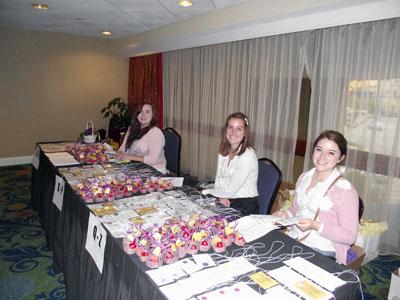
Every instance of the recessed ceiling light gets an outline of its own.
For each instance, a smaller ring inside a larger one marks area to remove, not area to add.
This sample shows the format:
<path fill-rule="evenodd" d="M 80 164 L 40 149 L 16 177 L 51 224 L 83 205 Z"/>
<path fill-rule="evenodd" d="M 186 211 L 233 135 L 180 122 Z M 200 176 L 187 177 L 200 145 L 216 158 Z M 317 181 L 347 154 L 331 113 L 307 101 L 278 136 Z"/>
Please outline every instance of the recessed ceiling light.
<path fill-rule="evenodd" d="M 178 1 L 178 3 L 179 5 L 184 7 L 188 7 L 192 6 L 193 2 L 190 0 L 182 0 Z"/>
<path fill-rule="evenodd" d="M 112 35 L 112 32 L 110 31 L 102 31 L 102 34 L 108 36 Z"/>
<path fill-rule="evenodd" d="M 48 9 L 48 5 L 39 3 L 35 3 L 33 5 L 32 3 L 32 7 L 35 9 L 40 10 L 46 10 Z"/>

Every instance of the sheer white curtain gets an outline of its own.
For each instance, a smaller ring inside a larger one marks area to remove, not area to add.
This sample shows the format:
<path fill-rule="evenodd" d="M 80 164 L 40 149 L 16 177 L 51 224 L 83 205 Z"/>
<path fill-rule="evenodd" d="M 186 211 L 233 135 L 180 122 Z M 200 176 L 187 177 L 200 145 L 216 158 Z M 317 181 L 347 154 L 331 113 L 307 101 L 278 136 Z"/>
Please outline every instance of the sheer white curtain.
<path fill-rule="evenodd" d="M 343 132 L 349 143 L 349 150 L 344 169 L 346 177 L 353 182 L 365 204 L 364 218 L 388 221 L 389 229 L 382 239 L 380 251 L 400 251 L 399 237 L 400 219 L 400 18 L 386 20 L 324 29 L 311 32 L 308 47 L 307 71 L 311 79 L 312 93 L 311 97 L 308 136 L 310 143 L 323 129 L 335 129 Z M 310 145 L 307 146 L 305 169 L 310 167 Z"/>
<path fill-rule="evenodd" d="M 281 168 L 284 180 L 292 181 L 292 170 L 297 133 L 297 125 L 300 88 L 304 65 L 303 45 L 305 33 L 291 34 L 219 44 L 164 53 L 163 59 L 164 79 L 164 111 L 165 125 L 173 127 L 182 135 L 181 170 L 203 179 L 208 178 L 213 179 L 215 175 L 218 148 L 222 127 L 227 116 L 233 112 L 240 111 L 248 115 L 253 144 L 258 157 L 269 157 Z"/>

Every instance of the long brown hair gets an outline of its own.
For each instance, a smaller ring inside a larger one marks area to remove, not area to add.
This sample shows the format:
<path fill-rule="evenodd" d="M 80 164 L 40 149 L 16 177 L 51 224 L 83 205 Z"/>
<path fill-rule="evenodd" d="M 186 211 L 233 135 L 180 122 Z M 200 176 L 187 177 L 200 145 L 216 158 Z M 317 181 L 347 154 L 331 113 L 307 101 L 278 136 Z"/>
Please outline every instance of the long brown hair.
<path fill-rule="evenodd" d="M 134 140 L 138 140 L 139 139 L 143 136 L 152 128 L 156 126 L 157 122 L 157 120 L 155 112 L 152 104 L 146 102 L 139 106 L 135 113 L 133 118 L 131 120 L 130 126 L 129 128 L 127 142 L 125 146 L 125 151 L 130 148 Z M 140 123 L 138 119 L 138 116 L 142 111 L 144 105 L 150 105 L 152 109 L 152 113 L 153 115 L 150 124 L 146 127 L 142 129 Z"/>
<path fill-rule="evenodd" d="M 226 136 L 227 129 L 229 124 L 230 119 L 239 119 L 243 121 L 245 133 L 243 138 L 238 147 L 239 152 L 238 150 L 237 154 L 238 156 L 244 153 L 249 146 L 249 133 L 250 135 L 248 117 L 244 114 L 240 112 L 237 112 L 230 115 L 229 115 L 225 123 L 224 129 L 222 130 L 220 143 L 219 148 L 219 154 L 225 156 L 229 154 L 231 150 L 231 146 Z"/>

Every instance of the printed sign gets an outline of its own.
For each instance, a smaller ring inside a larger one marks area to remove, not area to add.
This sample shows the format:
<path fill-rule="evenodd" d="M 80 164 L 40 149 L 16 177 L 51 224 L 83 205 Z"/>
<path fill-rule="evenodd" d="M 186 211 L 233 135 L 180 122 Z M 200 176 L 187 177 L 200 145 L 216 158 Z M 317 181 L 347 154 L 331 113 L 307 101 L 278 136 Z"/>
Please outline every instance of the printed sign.
<path fill-rule="evenodd" d="M 104 252 L 106 244 L 107 237 L 107 233 L 101 224 L 101 222 L 90 212 L 87 230 L 86 244 L 85 247 L 94 260 L 98 268 L 100 273 L 102 273 L 103 266 L 104 262 Z"/>
<path fill-rule="evenodd" d="M 64 193 L 65 183 L 62 177 L 55 175 L 55 184 L 53 196 L 53 200 L 52 201 L 60 211 L 62 210 L 63 200 Z"/>
<path fill-rule="evenodd" d="M 37 146 L 35 149 L 35 151 L 32 158 L 32 163 L 33 167 L 37 170 L 39 168 L 40 156 L 40 148 Z"/>

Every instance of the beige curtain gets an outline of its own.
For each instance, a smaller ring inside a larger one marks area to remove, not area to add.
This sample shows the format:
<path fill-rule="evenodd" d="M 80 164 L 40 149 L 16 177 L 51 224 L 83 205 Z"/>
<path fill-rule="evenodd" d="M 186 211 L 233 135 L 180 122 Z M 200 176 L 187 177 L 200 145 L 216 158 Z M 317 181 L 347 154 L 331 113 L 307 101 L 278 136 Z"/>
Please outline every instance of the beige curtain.
<path fill-rule="evenodd" d="M 221 44 L 168 52 L 163 55 L 164 83 L 164 111 L 165 125 L 175 128 L 182 136 L 181 167 L 182 171 L 197 176 L 202 179 L 213 179 L 215 175 L 217 156 L 221 130 L 227 116 L 233 112 L 240 111 L 248 115 L 253 145 L 258 157 L 269 157 L 281 168 L 284 180 L 292 181 L 292 170 L 297 133 L 297 125 L 300 88 L 304 65 L 303 48 L 305 33 L 290 34 Z"/>
<path fill-rule="evenodd" d="M 400 225 L 400 18 L 324 29 L 310 33 L 310 42 L 307 47 L 308 56 L 307 65 L 311 80 L 312 91 L 308 135 L 310 143 L 323 129 L 335 129 L 344 133 L 349 143 L 349 151 L 345 165 L 345 175 L 356 187 L 365 204 L 364 218 L 388 222 L 389 229 L 382 239 L 381 251 L 400 251 L 399 229 Z M 311 163 L 308 158 L 311 150 L 309 143 L 306 155 L 305 169 L 309 168 Z"/>

